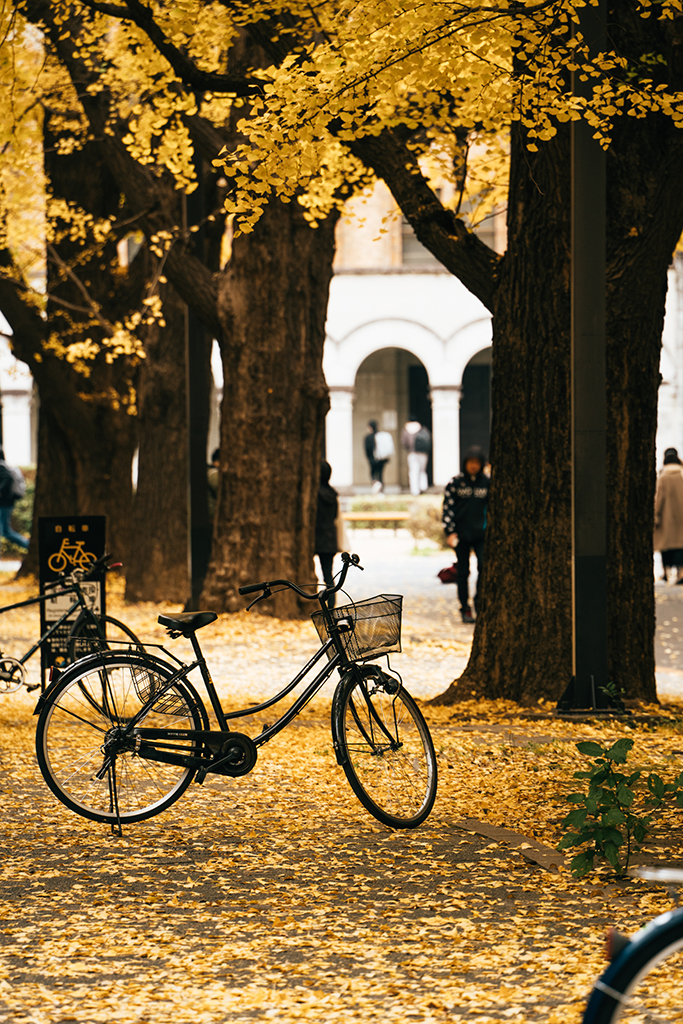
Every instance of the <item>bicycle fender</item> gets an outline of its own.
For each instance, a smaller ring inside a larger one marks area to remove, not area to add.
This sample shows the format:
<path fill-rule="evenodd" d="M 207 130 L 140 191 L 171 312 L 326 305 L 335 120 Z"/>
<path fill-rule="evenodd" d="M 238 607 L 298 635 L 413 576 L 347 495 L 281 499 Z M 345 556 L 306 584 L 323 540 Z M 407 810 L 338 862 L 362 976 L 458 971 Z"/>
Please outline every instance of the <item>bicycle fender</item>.
<path fill-rule="evenodd" d="M 683 948 L 683 909 L 675 909 L 658 916 L 637 932 L 596 982 L 589 999 L 583 1020 L 585 1024 L 590 1024 L 607 1000 L 612 1004 L 624 1001 L 624 991 L 642 965 L 643 957 L 648 961 L 644 949 L 654 941 L 666 935 L 672 943 L 679 942 Z"/>

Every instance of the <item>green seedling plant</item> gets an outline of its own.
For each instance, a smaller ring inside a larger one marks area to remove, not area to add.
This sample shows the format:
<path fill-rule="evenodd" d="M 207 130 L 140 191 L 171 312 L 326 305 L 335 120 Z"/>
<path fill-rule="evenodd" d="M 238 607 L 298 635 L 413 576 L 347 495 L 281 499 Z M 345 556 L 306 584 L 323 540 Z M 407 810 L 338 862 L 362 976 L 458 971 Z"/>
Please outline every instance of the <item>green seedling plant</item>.
<path fill-rule="evenodd" d="M 558 845 L 559 850 L 583 847 L 570 861 L 570 870 L 578 879 L 588 874 L 599 861 L 607 861 L 621 878 L 628 868 L 632 854 L 638 850 L 650 828 L 653 814 L 643 812 L 660 806 L 670 797 L 683 808 L 683 771 L 672 783 L 666 783 L 655 773 L 648 774 L 644 789 L 637 789 L 643 773 L 640 769 L 627 774 L 617 766 L 625 765 L 635 740 L 622 737 L 610 746 L 604 746 L 594 740 L 577 743 L 578 751 L 594 760 L 589 770 L 575 772 L 573 777 L 588 782 L 588 792 L 570 794 L 567 800 L 577 806 L 563 819 L 562 826 L 569 829 Z"/>

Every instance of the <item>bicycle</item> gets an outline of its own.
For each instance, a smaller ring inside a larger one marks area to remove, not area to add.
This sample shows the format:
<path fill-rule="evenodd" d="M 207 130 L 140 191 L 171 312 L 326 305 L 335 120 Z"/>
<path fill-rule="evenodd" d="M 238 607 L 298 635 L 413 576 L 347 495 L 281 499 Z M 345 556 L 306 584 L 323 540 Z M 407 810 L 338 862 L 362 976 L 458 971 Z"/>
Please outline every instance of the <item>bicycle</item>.
<path fill-rule="evenodd" d="M 125 641 L 139 645 L 139 640 L 129 627 L 109 615 L 99 615 L 93 611 L 91 600 L 82 585 L 101 569 L 108 571 L 121 564 L 107 565 L 112 556 L 107 554 L 84 568 L 73 570 L 71 574 L 62 573 L 60 579 L 46 585 L 46 593 L 33 598 L 0 608 L 0 614 L 21 608 L 48 602 L 69 594 L 74 594 L 73 602 L 42 634 L 38 640 L 19 659 L 6 655 L 0 650 L 0 695 L 17 691 L 24 684 L 29 691 L 37 689 L 40 684 L 27 685 L 25 665 L 37 650 L 64 625 L 79 607 L 80 611 L 69 633 L 66 657 L 66 662 L 73 662 L 96 648 L 106 649 L 111 643 Z"/>
<path fill-rule="evenodd" d="M 287 579 L 240 587 L 240 595 L 261 593 L 249 607 L 271 596 L 274 588 L 289 588 L 305 599 L 317 599 L 321 608 L 311 615 L 322 643 L 318 651 L 282 690 L 259 705 L 226 713 L 220 702 L 195 632 L 217 619 L 215 612 L 201 611 L 158 616 L 172 638 L 183 636 L 191 641 L 195 660 L 187 666 L 171 655 L 174 665 L 147 651 L 97 653 L 66 669 L 38 701 L 36 743 L 38 764 L 49 789 L 67 808 L 90 820 L 108 823 L 121 834 L 121 824 L 143 821 L 169 808 L 193 782 L 203 783 L 208 772 L 231 777 L 246 775 L 256 764 L 259 748 L 286 727 L 305 707 L 337 668 L 340 676 L 333 698 L 331 722 L 334 753 L 358 799 L 375 818 L 393 828 L 416 828 L 431 812 L 437 788 L 436 756 L 427 723 L 397 674 L 368 661 L 400 649 L 401 596 L 385 595 L 338 608 L 327 608 L 327 601 L 343 587 L 350 565 L 360 566 L 358 556 L 344 553 L 337 583 L 311 595 Z M 293 691 L 316 665 L 317 674 L 276 722 L 254 738 L 230 729 L 229 721 L 270 709 Z M 187 675 L 198 667 L 219 728 L 210 729 L 207 709 Z"/>
<path fill-rule="evenodd" d="M 610 1024 L 619 1020 L 624 1024 L 666 1024 L 680 1020 L 683 1013 L 683 908 L 677 908 L 656 917 L 630 939 L 613 929 L 608 936 L 608 953 L 612 962 L 595 984 L 589 999 L 583 1019 L 583 1024 Z M 663 868 L 640 868 L 635 873 L 641 878 L 662 883 L 683 883 L 683 870 Z"/>

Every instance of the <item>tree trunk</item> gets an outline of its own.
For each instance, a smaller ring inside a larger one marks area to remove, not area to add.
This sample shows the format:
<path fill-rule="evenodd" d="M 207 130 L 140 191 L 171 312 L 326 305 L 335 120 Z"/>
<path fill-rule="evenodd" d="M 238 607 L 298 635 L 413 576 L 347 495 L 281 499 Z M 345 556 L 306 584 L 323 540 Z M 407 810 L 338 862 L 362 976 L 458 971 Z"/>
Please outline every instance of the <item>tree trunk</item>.
<path fill-rule="evenodd" d="M 445 703 L 475 695 L 529 703 L 541 696 L 556 699 L 571 677 L 571 553 L 569 390 L 570 311 L 569 294 L 569 150 L 567 130 L 533 154 L 527 153 L 519 131 L 513 132 L 508 221 L 508 251 L 502 263 L 494 310 L 492 394 L 492 482 L 487 531 L 484 576 L 480 585 L 481 602 L 470 660 L 464 673 L 438 701 Z"/>
<path fill-rule="evenodd" d="M 503 262 L 494 313 L 492 461 L 493 477 L 482 596 L 483 610 L 477 621 L 471 657 L 464 674 L 436 701 L 446 703 L 476 695 L 532 703 L 540 697 L 556 701 L 571 677 L 571 507 L 569 373 L 569 153 L 565 137 L 551 141 L 536 156 L 523 151 L 518 137 L 513 141 L 509 217 L 509 249 Z M 677 180 L 683 145 L 672 122 L 654 117 L 643 120 L 623 119 L 608 155 L 607 380 L 608 396 L 608 600 L 609 678 L 627 699 L 656 701 L 654 673 L 654 602 L 652 560 L 654 464 L 658 376 L 668 266 L 683 225 L 683 202 Z"/>
<path fill-rule="evenodd" d="M 324 420 L 329 402 L 322 369 L 325 320 L 334 247 L 334 216 L 312 230 L 297 203 L 285 204 L 275 199 L 266 209 L 254 232 L 235 241 L 231 260 L 220 279 L 218 311 L 222 329 L 220 341 L 225 383 L 221 415 L 221 467 L 211 561 L 201 601 L 218 612 L 244 609 L 246 601 L 236 593 L 241 585 L 284 577 L 305 585 L 314 583 L 313 538 Z M 288 592 L 258 607 L 282 617 L 313 611 Z"/>
<path fill-rule="evenodd" d="M 35 346 L 33 338 L 14 333 L 14 353 L 28 364 L 37 384 L 40 402 L 37 470 L 32 541 L 21 572 L 37 572 L 38 517 L 60 515 L 107 515 L 107 548 L 125 560 L 129 535 L 132 490 L 131 467 L 136 440 L 134 397 L 138 360 L 124 356 L 108 361 L 109 352 L 102 351 L 93 359 L 83 359 L 84 374 L 70 360 Z M 86 239 L 56 236 L 48 263 L 48 298 L 45 334 L 48 344 L 66 345 L 91 339 L 98 344 L 106 334 L 93 311 L 96 306 L 108 320 L 117 320 L 142 298 L 140 283 L 120 279 L 112 270 L 119 264 L 114 240 L 98 245 L 86 228 Z M 97 219 L 116 218 L 119 193 L 103 161 L 97 143 L 89 143 L 82 149 L 61 156 L 47 123 L 45 127 L 45 164 L 53 195 L 77 205 Z M 59 299 L 81 309 L 82 313 L 60 303 Z M 66 227 L 62 221 L 55 222 L 57 232 Z M 73 280 L 69 270 L 79 278 L 82 288 Z"/>
<path fill-rule="evenodd" d="M 185 603 L 189 594 L 188 547 L 187 418 L 185 377 L 185 351 L 186 307 L 170 285 L 161 285 L 165 326 L 154 325 L 146 332 L 144 340 L 146 357 L 141 367 L 138 394 L 138 482 L 134 499 L 128 563 L 126 569 L 126 600 L 131 601 L 171 601 Z"/>

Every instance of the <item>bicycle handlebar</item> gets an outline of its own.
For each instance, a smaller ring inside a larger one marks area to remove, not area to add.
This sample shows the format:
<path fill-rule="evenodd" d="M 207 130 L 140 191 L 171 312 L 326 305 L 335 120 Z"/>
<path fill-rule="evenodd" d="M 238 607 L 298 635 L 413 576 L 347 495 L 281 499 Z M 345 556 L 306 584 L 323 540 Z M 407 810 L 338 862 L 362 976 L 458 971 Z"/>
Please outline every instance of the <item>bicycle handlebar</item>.
<path fill-rule="evenodd" d="M 244 596 L 260 591 L 264 591 L 264 597 L 270 596 L 270 588 L 277 586 L 284 586 L 295 591 L 300 596 L 306 599 L 316 599 L 324 595 L 328 595 L 341 589 L 345 581 L 349 568 L 352 564 L 362 570 L 359 555 L 342 552 L 342 558 L 343 566 L 338 583 L 333 588 L 327 587 L 323 592 L 311 594 L 304 591 L 291 581 L 282 579 L 270 581 L 238 588 L 238 593 Z"/>

